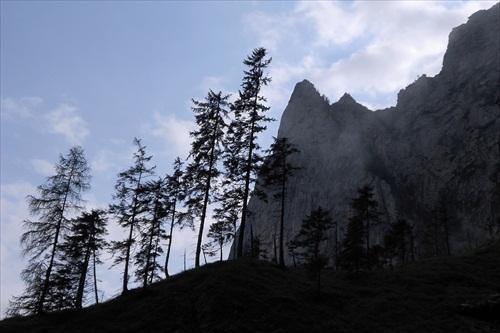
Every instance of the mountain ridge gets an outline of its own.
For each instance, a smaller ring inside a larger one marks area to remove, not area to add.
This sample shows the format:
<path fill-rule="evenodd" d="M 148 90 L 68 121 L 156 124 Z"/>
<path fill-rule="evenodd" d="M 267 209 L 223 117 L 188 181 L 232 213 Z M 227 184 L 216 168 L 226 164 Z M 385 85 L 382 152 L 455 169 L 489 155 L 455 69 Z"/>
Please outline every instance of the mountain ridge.
<path fill-rule="evenodd" d="M 307 79 L 297 83 L 282 116 L 277 137 L 286 137 L 301 151 L 290 159 L 300 169 L 289 181 L 287 195 L 288 199 L 285 220 L 285 242 L 293 238 L 300 228 L 302 219 L 319 206 L 331 211 L 333 219 L 340 223 L 340 236 L 344 231 L 346 222 L 351 213 L 348 202 L 356 193 L 356 189 L 367 184 L 375 188 L 375 197 L 384 213 L 383 223 L 374 232 L 375 244 L 382 242 L 384 233 L 391 223 L 401 218 L 408 220 L 414 227 L 420 258 L 431 255 L 431 245 L 425 244 L 433 214 L 442 199 L 454 224 L 450 226 L 453 254 L 469 249 L 498 234 L 500 226 L 499 165 L 498 157 L 500 118 L 499 106 L 500 48 L 500 3 L 487 10 L 483 10 L 471 15 L 468 22 L 453 29 L 450 34 L 441 72 L 434 77 L 423 75 L 399 92 L 396 106 L 373 112 L 357 102 L 347 93 L 331 105 Z M 249 230 L 260 237 L 269 258 L 276 257 L 273 246 L 278 235 L 279 202 L 264 203 L 254 196 L 249 203 L 251 214 L 245 234 L 245 246 L 249 247 Z M 330 239 L 324 247 L 331 249 L 334 244 Z M 285 254 L 286 263 L 291 265 L 291 258 Z"/>

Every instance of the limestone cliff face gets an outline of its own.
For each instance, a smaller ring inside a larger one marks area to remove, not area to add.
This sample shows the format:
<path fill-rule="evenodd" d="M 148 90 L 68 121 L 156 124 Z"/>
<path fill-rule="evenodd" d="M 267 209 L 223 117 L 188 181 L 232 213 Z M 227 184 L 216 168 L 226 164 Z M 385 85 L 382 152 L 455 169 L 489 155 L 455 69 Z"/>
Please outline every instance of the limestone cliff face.
<path fill-rule="evenodd" d="M 373 112 L 358 103 L 347 93 L 337 102 L 330 105 L 308 80 L 298 83 L 282 116 L 278 136 L 287 138 L 299 148 L 300 153 L 293 157 L 293 163 L 301 167 L 289 182 L 287 196 L 285 242 L 297 233 L 306 214 L 319 206 L 330 210 L 334 219 L 339 222 L 341 237 L 350 212 L 349 198 L 356 195 L 356 189 L 366 184 L 373 185 L 383 214 L 383 223 L 373 232 L 374 243 L 382 241 L 382 234 L 389 224 L 399 218 L 404 218 L 414 225 L 417 254 L 423 256 L 427 253 L 425 241 L 433 215 L 432 210 L 438 207 L 440 200 L 444 200 L 450 221 L 452 252 L 456 253 L 485 240 L 498 232 L 500 219 L 499 181 L 500 115 L 499 106 L 500 60 L 500 3 L 490 9 L 473 14 L 465 24 L 453 29 L 449 37 L 448 49 L 444 57 L 442 71 L 435 77 L 423 76 L 399 92 L 397 106 Z M 249 245 L 250 228 L 254 236 L 259 235 L 266 246 L 269 258 L 274 256 L 274 239 L 278 239 L 279 202 L 264 203 L 255 197 L 250 199 L 249 208 L 251 212 L 245 237 Z M 325 246 L 333 249 L 335 242 L 333 238 Z"/>

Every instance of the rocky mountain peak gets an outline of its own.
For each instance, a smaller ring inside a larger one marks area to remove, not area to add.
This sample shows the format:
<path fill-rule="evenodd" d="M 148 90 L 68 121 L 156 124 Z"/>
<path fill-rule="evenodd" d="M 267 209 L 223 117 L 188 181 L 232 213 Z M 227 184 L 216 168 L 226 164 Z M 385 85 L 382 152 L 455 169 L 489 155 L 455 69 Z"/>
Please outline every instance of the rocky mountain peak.
<path fill-rule="evenodd" d="M 453 254 L 468 249 L 500 233 L 500 163 L 498 154 L 500 121 L 499 97 L 500 83 L 500 3 L 472 15 L 467 23 L 452 30 L 441 73 L 434 77 L 420 76 L 416 81 L 400 91 L 397 106 L 373 112 L 358 103 L 348 94 L 344 94 L 339 101 L 330 105 L 309 81 L 305 80 L 297 84 L 281 119 L 278 137 L 286 137 L 301 151 L 290 160 L 300 168 L 288 182 L 285 214 L 285 242 L 293 238 L 300 228 L 302 219 L 319 206 L 330 211 L 334 220 L 339 223 L 337 238 L 332 234 L 325 246 L 334 249 L 336 239 L 342 239 L 350 213 L 349 198 L 356 196 L 356 189 L 368 184 L 375 189 L 375 197 L 383 214 L 382 221 L 373 233 L 373 244 L 381 243 L 385 232 L 396 219 L 406 219 L 414 227 L 415 249 L 420 257 L 444 254 L 442 230 L 438 236 L 432 224 L 438 209 L 445 209 L 449 223 L 446 236 Z M 245 243 L 249 244 L 250 228 L 254 236 L 259 237 L 270 258 L 275 257 L 274 244 L 278 241 L 280 205 L 278 201 L 264 202 L 253 196 L 249 203 L 250 216 Z M 285 260 L 289 265 L 292 259 L 286 256 Z"/>
<path fill-rule="evenodd" d="M 357 104 L 357 103 L 353 97 L 349 94 L 348 93 L 344 93 L 344 94 L 339 100 L 337 103 L 342 104 Z"/>
<path fill-rule="evenodd" d="M 448 80 L 457 79 L 463 81 L 470 76 L 479 75 L 484 75 L 487 68 L 498 66 L 500 60 L 498 54 L 500 47 L 500 25 L 498 24 L 500 3 L 496 3 L 491 9 L 478 11 L 470 16 L 468 22 L 453 29 L 449 36 L 449 41 L 448 48 L 444 56 L 442 74 Z"/>

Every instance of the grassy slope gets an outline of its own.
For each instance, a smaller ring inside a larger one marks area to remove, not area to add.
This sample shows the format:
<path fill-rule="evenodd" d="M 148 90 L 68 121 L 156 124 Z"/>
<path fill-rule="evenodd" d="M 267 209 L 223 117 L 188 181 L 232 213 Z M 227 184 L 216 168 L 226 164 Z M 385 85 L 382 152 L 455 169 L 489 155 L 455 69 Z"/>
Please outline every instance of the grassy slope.
<path fill-rule="evenodd" d="M 146 292 L 135 290 L 125 297 L 119 297 L 97 306 L 93 306 L 80 311 L 67 311 L 32 317 L 8 319 L 0 322 L 0 332 L 244 332 L 489 332 L 500 332 L 500 321 L 485 321 L 462 315 L 460 304 L 484 301 L 492 295 L 500 293 L 500 240 L 469 254 L 454 258 L 438 258 L 410 264 L 394 270 L 354 273 L 326 271 L 322 277 L 322 294 L 318 299 L 315 282 L 301 269 L 282 270 L 269 263 L 243 260 L 210 264 L 196 270 L 188 271 L 154 285 Z M 489 317 L 500 318 L 500 313 L 491 315 Z"/>

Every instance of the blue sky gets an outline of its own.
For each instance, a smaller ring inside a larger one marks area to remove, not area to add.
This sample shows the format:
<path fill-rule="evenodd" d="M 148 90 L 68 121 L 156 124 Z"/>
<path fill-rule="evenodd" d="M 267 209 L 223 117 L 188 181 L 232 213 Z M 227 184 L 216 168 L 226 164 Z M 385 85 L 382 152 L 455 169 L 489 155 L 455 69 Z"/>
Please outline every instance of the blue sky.
<path fill-rule="evenodd" d="M 281 1 L 202 1 L 124 2 L 1 1 L 1 264 L 1 316 L 11 295 L 21 294 L 23 286 L 18 277 L 26 262 L 20 256 L 19 238 L 22 233 L 21 223 L 28 215 L 25 198 L 53 172 L 52 165 L 74 145 L 82 145 L 93 170 L 92 190 L 87 193 L 88 208 L 105 208 L 111 202 L 117 173 L 129 167 L 132 161 L 134 137 L 141 138 L 160 175 L 170 172 L 175 157 L 185 158 L 189 150 L 189 131 L 194 129 L 191 99 L 203 99 L 209 89 L 235 95 L 241 82 L 244 60 L 254 47 L 265 46 L 273 59 L 268 74 L 274 79 L 264 92 L 271 108 L 270 115 L 278 119 L 261 138 L 265 146 L 277 132 L 280 118 L 296 82 L 308 79 L 333 102 L 347 91 L 359 102 L 374 110 L 395 105 L 398 91 L 423 74 L 433 76 L 439 73 L 451 28 L 467 22 L 467 17 L 478 10 L 489 8 L 499 1 L 387 1 L 303 2 Z M 195 233 L 185 232 L 174 236 L 174 250 L 170 271 L 182 271 L 184 249 L 188 256 L 188 268 L 193 266 Z M 101 269 L 105 297 L 110 297 L 120 290 L 120 268 L 110 271 L 108 263 Z M 121 239 L 120 230 L 110 220 L 110 238 Z"/>

